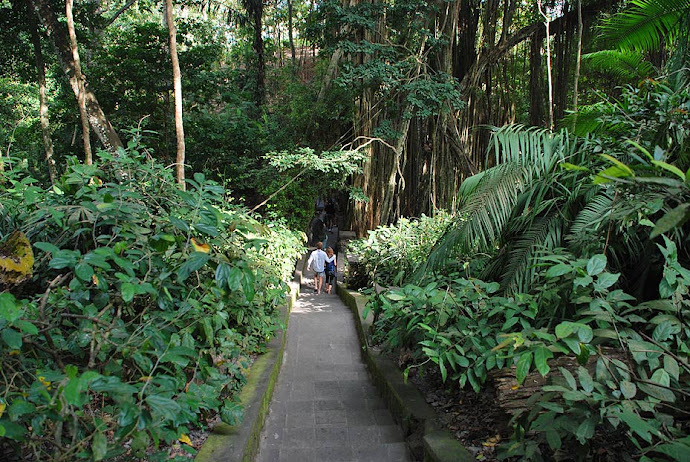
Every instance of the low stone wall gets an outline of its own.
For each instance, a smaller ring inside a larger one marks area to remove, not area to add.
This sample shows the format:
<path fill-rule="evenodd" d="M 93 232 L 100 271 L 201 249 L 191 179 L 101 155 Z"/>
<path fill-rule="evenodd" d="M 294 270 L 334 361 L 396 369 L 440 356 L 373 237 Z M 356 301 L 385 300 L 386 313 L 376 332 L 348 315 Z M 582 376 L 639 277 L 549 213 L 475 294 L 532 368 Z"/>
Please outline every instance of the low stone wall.
<path fill-rule="evenodd" d="M 249 370 L 247 382 L 240 393 L 240 401 L 244 409 L 243 419 L 241 423 L 232 426 L 224 423 L 216 426 L 197 454 L 195 460 L 199 462 L 221 462 L 236 461 L 249 462 L 254 460 L 258 451 L 261 433 L 268 410 L 277 379 L 281 369 L 287 335 L 287 329 L 290 312 L 299 294 L 306 260 L 306 255 L 297 262 L 294 275 L 294 279 L 290 284 L 291 290 L 285 304 L 281 309 L 281 315 L 285 328 L 278 331 L 267 346 L 267 351 L 256 359 Z"/>
<path fill-rule="evenodd" d="M 352 311 L 362 347 L 362 355 L 376 385 L 386 400 L 392 414 L 402 427 L 411 451 L 416 459 L 428 462 L 467 462 L 474 461 L 474 457 L 446 430 L 440 427 L 436 420 L 436 413 L 415 386 L 406 383 L 397 365 L 391 360 L 372 349 L 369 334 L 373 319 L 371 312 L 365 320 L 362 316 L 368 297 L 338 284 L 337 293 L 343 301 Z"/>

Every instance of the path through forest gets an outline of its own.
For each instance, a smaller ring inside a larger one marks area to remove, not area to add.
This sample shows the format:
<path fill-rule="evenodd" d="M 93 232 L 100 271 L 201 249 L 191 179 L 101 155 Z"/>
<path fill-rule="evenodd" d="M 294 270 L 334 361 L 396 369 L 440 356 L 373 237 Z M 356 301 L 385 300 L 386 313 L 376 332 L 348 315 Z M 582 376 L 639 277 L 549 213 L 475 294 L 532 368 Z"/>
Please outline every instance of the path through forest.
<path fill-rule="evenodd" d="M 336 295 L 314 294 L 312 280 L 313 272 L 307 272 L 301 295 L 291 312 L 285 358 L 262 435 L 259 454 L 256 460 L 262 462 L 289 461 L 410 461 L 401 428 L 396 424 L 376 388 L 370 381 L 367 370 L 361 358 L 359 343 L 351 312 Z"/>

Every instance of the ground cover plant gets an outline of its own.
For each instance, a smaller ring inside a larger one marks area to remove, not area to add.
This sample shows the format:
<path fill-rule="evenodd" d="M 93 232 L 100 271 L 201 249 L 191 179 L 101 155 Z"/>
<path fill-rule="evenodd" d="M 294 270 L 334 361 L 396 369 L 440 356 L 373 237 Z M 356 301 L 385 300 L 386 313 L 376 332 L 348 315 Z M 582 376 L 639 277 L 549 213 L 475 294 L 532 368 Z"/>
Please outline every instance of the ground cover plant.
<path fill-rule="evenodd" d="M 225 422 L 237 423 L 242 413 L 235 394 L 241 388 L 252 355 L 259 352 L 278 326 L 277 313 L 288 289 L 285 283 L 303 246 L 302 237 L 279 224 L 259 222 L 242 207 L 231 202 L 225 190 L 199 173 L 189 180 L 187 192 L 176 186 L 171 171 L 154 162 L 132 141 L 129 150 L 114 155 L 102 153 L 96 165 L 86 166 L 73 160 L 56 185 L 44 189 L 18 164 L 13 165 L 0 189 L 2 213 L 0 232 L 4 237 L 18 230 L 33 249 L 33 262 L 12 280 L 5 279 L 0 301 L 0 361 L 3 380 L 0 395 L 0 433 L 17 460 L 106 460 L 117 456 L 152 460 L 168 460 L 164 445 L 178 441 L 192 453 L 187 434 L 217 412 Z M 13 255 L 5 247 L 0 258 L 6 270 Z"/>

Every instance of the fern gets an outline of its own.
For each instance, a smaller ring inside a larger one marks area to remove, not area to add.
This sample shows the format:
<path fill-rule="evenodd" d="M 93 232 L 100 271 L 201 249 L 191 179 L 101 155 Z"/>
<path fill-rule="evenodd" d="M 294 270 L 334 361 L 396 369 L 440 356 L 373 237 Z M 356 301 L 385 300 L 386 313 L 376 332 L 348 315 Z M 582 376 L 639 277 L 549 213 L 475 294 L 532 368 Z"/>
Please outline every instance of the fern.
<path fill-rule="evenodd" d="M 644 60 L 644 56 L 639 51 L 631 50 L 604 50 L 596 52 L 589 53 L 582 56 L 582 60 L 588 63 L 592 69 L 611 74 L 622 81 L 641 80 L 657 74 L 658 70 L 649 62 Z"/>
<path fill-rule="evenodd" d="M 628 10 L 615 15 L 605 24 L 604 29 L 609 39 L 614 41 L 620 50 L 650 51 L 659 48 L 662 43 L 672 44 L 679 35 L 688 33 L 686 26 L 687 22 L 682 20 L 690 14 L 690 0 L 632 0 L 632 6 Z"/>

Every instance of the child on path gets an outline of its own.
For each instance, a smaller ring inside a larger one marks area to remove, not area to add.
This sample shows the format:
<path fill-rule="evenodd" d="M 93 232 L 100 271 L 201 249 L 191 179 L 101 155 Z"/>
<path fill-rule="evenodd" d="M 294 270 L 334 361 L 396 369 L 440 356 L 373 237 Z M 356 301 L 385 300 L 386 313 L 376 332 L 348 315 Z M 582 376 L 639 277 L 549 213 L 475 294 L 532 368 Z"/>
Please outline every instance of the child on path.
<path fill-rule="evenodd" d="M 327 294 L 331 294 L 331 291 L 335 283 L 337 263 L 333 248 L 329 247 L 326 250 L 327 259 L 326 257 L 325 262 L 325 273 L 326 277 L 325 284 L 325 289 Z"/>
<path fill-rule="evenodd" d="M 307 263 L 307 270 L 313 269 L 315 273 L 314 279 L 315 285 L 314 291 L 317 295 L 321 293 L 325 275 L 325 263 L 328 255 L 322 250 L 323 246 L 322 242 L 318 242 L 316 245 L 317 248 L 311 254 Z"/>

